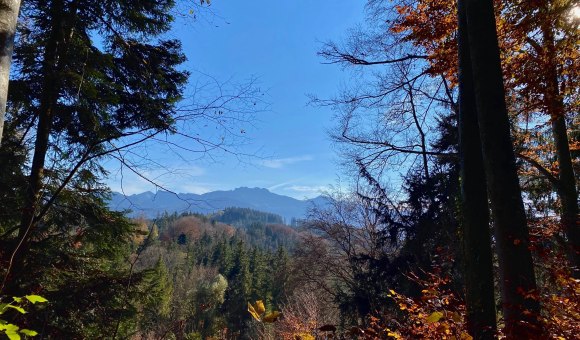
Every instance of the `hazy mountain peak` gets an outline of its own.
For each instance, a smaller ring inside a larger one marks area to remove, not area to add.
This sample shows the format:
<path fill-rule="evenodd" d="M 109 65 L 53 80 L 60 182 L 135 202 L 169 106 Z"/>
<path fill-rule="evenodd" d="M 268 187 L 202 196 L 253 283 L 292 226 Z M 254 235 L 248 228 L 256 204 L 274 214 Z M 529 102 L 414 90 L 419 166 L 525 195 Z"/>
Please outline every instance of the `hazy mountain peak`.
<path fill-rule="evenodd" d="M 210 192 L 202 194 L 185 193 L 175 194 L 164 191 L 153 193 L 149 191 L 143 193 L 126 196 L 115 192 L 109 205 L 113 210 L 131 210 L 131 216 L 144 215 L 151 218 L 158 216 L 164 212 L 173 213 L 193 212 L 205 214 L 215 212 L 229 207 L 248 208 L 260 211 L 273 213 L 281 216 L 288 222 L 293 218 L 301 219 L 305 217 L 308 209 L 312 207 L 314 201 L 320 204 L 320 196 L 310 200 L 300 200 L 290 197 L 273 193 L 264 188 L 239 187 L 232 190 Z"/>

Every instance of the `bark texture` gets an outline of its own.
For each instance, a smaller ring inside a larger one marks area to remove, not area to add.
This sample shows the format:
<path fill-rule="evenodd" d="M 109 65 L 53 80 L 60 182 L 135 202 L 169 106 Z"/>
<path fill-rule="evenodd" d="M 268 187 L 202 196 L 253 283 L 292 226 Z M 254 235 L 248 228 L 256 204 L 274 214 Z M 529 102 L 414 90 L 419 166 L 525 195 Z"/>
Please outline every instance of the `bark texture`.
<path fill-rule="evenodd" d="M 497 330 L 495 304 L 493 264 L 489 223 L 489 214 L 487 189 L 477 115 L 467 27 L 465 0 L 458 0 L 458 40 L 459 62 L 459 113 L 458 117 L 462 208 L 463 242 L 466 292 L 467 322 L 469 333 L 475 339 L 494 339 Z"/>
<path fill-rule="evenodd" d="M 12 62 L 12 58 L 17 21 L 20 7 L 20 0 L 0 0 L 0 146 L 2 141 L 3 131 L 5 116 L 8 91 L 10 68 Z"/>
<path fill-rule="evenodd" d="M 503 315 L 505 322 L 505 333 L 509 339 L 533 339 L 542 337 L 542 327 L 538 319 L 540 310 L 539 302 L 530 295 L 536 293 L 535 275 L 531 253 L 529 249 L 529 238 L 527 224 L 510 133 L 510 125 L 505 100 L 505 92 L 502 75 L 493 4 L 492 0 L 466 0 L 468 31 L 478 118 L 488 190 L 495 230 L 496 245 L 499 263 L 500 281 Z"/>
<path fill-rule="evenodd" d="M 47 43 L 43 60 L 43 65 L 45 77 L 43 81 L 43 88 L 38 113 L 38 121 L 31 167 L 18 236 L 19 242 L 13 252 L 16 256 L 14 257 L 12 273 L 15 277 L 25 266 L 24 260 L 28 247 L 31 232 L 37 225 L 36 215 L 43 202 L 42 192 L 45 163 L 50 142 L 51 128 L 58 100 L 60 83 L 59 74 L 66 58 L 66 40 L 70 33 L 71 28 L 64 24 L 66 20 L 64 3 L 60 1 L 53 1 L 52 10 L 54 12 L 49 41 Z"/>
<path fill-rule="evenodd" d="M 545 97 L 545 105 L 552 122 L 552 130 L 558 163 L 559 170 L 557 192 L 561 202 L 561 221 L 568 239 L 568 252 L 570 261 L 574 267 L 573 273 L 576 278 L 580 278 L 580 227 L 578 223 L 578 195 L 574 171 L 569 146 L 565 116 L 564 102 L 559 90 L 558 74 L 556 54 L 553 29 L 549 25 L 549 23 L 545 23 L 541 27 L 547 62 L 547 68 L 545 74 L 545 82 L 546 86 Z"/>

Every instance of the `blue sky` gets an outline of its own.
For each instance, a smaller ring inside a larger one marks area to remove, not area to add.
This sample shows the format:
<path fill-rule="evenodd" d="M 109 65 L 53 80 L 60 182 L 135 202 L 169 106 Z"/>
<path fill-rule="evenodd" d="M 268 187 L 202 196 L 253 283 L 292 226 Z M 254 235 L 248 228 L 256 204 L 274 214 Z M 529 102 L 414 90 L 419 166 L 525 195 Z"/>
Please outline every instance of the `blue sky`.
<path fill-rule="evenodd" d="M 200 12 L 195 23 L 189 18 L 180 18 L 171 36 L 181 40 L 188 60 L 184 67 L 192 72 L 192 84 L 206 84 L 213 77 L 227 89 L 235 83 L 242 83 L 254 77 L 260 90 L 266 94 L 260 98 L 269 104 L 267 110 L 256 114 L 251 123 L 242 126 L 246 140 L 238 144 L 235 155 L 221 152 L 212 152 L 201 157 L 196 153 L 179 151 L 167 146 L 148 145 L 134 152 L 146 155 L 153 163 L 144 162 L 140 171 L 146 176 L 168 189 L 178 192 L 202 193 L 215 190 L 228 190 L 242 186 L 267 188 L 273 192 L 299 198 L 313 197 L 335 182 L 340 171 L 337 167 L 337 157 L 327 136 L 327 130 L 333 127 L 331 109 L 308 106 L 308 94 L 315 94 L 320 97 L 329 97 L 336 93 L 340 84 L 348 81 L 349 75 L 338 66 L 322 64 L 323 60 L 316 55 L 323 41 L 341 39 L 348 29 L 363 21 L 364 2 L 343 0 L 305 1 L 268 1 L 262 0 L 244 1 L 213 0 L 210 8 L 213 13 Z M 113 190 L 131 194 L 156 189 L 151 184 L 127 170 L 120 171 L 119 166 L 109 162 L 110 175 L 109 184 Z M 215 130 L 192 127 L 204 137 L 212 138 Z M 191 141 L 183 139 L 176 142 L 182 146 L 196 148 Z M 216 90 L 215 86 L 206 91 L 208 98 Z M 187 97 L 195 90 L 193 85 L 186 92 Z"/>

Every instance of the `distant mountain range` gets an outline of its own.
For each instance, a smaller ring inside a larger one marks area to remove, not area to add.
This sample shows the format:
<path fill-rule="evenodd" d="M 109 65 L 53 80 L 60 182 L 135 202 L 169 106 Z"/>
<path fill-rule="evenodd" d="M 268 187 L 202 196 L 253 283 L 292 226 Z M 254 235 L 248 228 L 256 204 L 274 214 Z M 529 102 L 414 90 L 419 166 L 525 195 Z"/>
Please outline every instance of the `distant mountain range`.
<path fill-rule="evenodd" d="M 190 212 L 205 214 L 212 213 L 230 207 L 248 208 L 260 211 L 272 213 L 282 216 L 288 224 L 292 218 L 300 219 L 305 218 L 308 210 L 314 205 L 323 205 L 327 200 L 321 196 L 307 200 L 298 200 L 287 196 L 275 194 L 266 189 L 241 187 L 230 191 L 214 191 L 203 194 L 183 193 L 176 194 L 165 191 L 159 191 L 155 193 L 147 192 L 126 196 L 115 191 L 109 204 L 110 208 L 118 211 L 131 210 L 130 216 L 139 216 L 143 215 L 149 218 L 153 218 L 165 212 L 171 213 L 175 212 L 179 213 Z"/>

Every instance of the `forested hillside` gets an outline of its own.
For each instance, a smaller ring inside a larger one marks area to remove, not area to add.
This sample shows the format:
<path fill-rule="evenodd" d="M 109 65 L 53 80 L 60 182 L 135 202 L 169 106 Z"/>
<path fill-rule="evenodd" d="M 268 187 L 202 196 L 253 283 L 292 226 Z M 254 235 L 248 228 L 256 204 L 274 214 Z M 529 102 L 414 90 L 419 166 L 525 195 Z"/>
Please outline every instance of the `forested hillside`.
<path fill-rule="evenodd" d="M 131 259 L 131 265 L 136 274 L 143 276 L 143 282 L 131 288 L 149 297 L 146 303 L 139 302 L 139 318 L 130 320 L 127 326 L 141 338 L 158 338 L 168 334 L 182 334 L 193 339 L 205 339 L 213 336 L 224 338 L 242 338 L 252 334 L 250 316 L 246 311 L 247 302 L 261 299 L 273 309 L 286 302 L 286 294 L 291 278 L 290 256 L 287 249 L 293 248 L 298 238 L 297 232 L 287 226 L 266 224 L 258 221 L 273 215 L 255 211 L 232 209 L 230 219 L 237 227 L 218 222 L 210 216 L 193 215 L 175 216 L 167 215 L 153 221 L 141 220 L 139 224 L 143 235 L 134 241 L 141 245 Z M 231 218 L 236 214 L 244 219 L 236 220 Z"/>
<path fill-rule="evenodd" d="M 261 1 L 246 3 L 157 0 L 30 0 L 0 2 L 0 339 L 282 339 L 293 340 L 352 339 L 579 339 L 580 330 L 580 231 L 578 189 L 580 169 L 580 48 L 580 4 L 575 0 L 456 0 L 367 0 L 363 22 L 318 46 L 316 65 L 340 68 L 346 79 L 323 79 L 306 64 L 308 23 L 323 26 L 338 25 L 349 18 L 338 12 L 344 4 Z M 280 122 L 254 117 L 269 111 L 268 96 L 262 88 L 275 87 L 293 102 L 296 88 L 302 97 L 308 83 L 321 92 L 310 95 L 308 109 L 269 110 Z M 207 66 L 211 70 L 267 70 L 264 86 L 253 77 L 232 85 L 200 70 Z M 210 28 L 235 27 L 214 36 L 235 44 L 234 55 L 209 52 L 229 44 L 197 34 L 200 21 Z M 327 150 L 320 151 L 305 132 L 317 125 L 328 134 L 316 140 L 331 139 Z M 282 154 L 275 158 L 247 151 L 252 139 L 263 137 L 265 151 Z M 192 62 L 188 64 L 185 42 L 201 41 Z M 189 180 L 178 177 L 180 161 L 186 161 Z M 335 184 L 321 182 L 328 162 L 335 168 L 323 178 L 336 178 Z M 324 125 L 309 110 L 331 113 Z M 217 189 L 232 178 L 240 181 L 233 190 Z M 321 82 L 333 82 L 339 91 L 331 96 Z M 116 191 L 146 192 L 131 197 L 112 192 Z M 326 156 L 331 149 L 337 156 L 333 164 Z M 205 194 L 176 194 L 191 189 Z M 251 183 L 270 189 L 241 187 Z M 220 16 L 218 8 L 238 21 Z M 288 78 L 268 78 L 280 72 Z M 295 199 L 277 192 L 293 192 Z M 250 49 L 257 40 L 265 45 Z M 224 55 L 236 62 L 223 63 Z"/>

